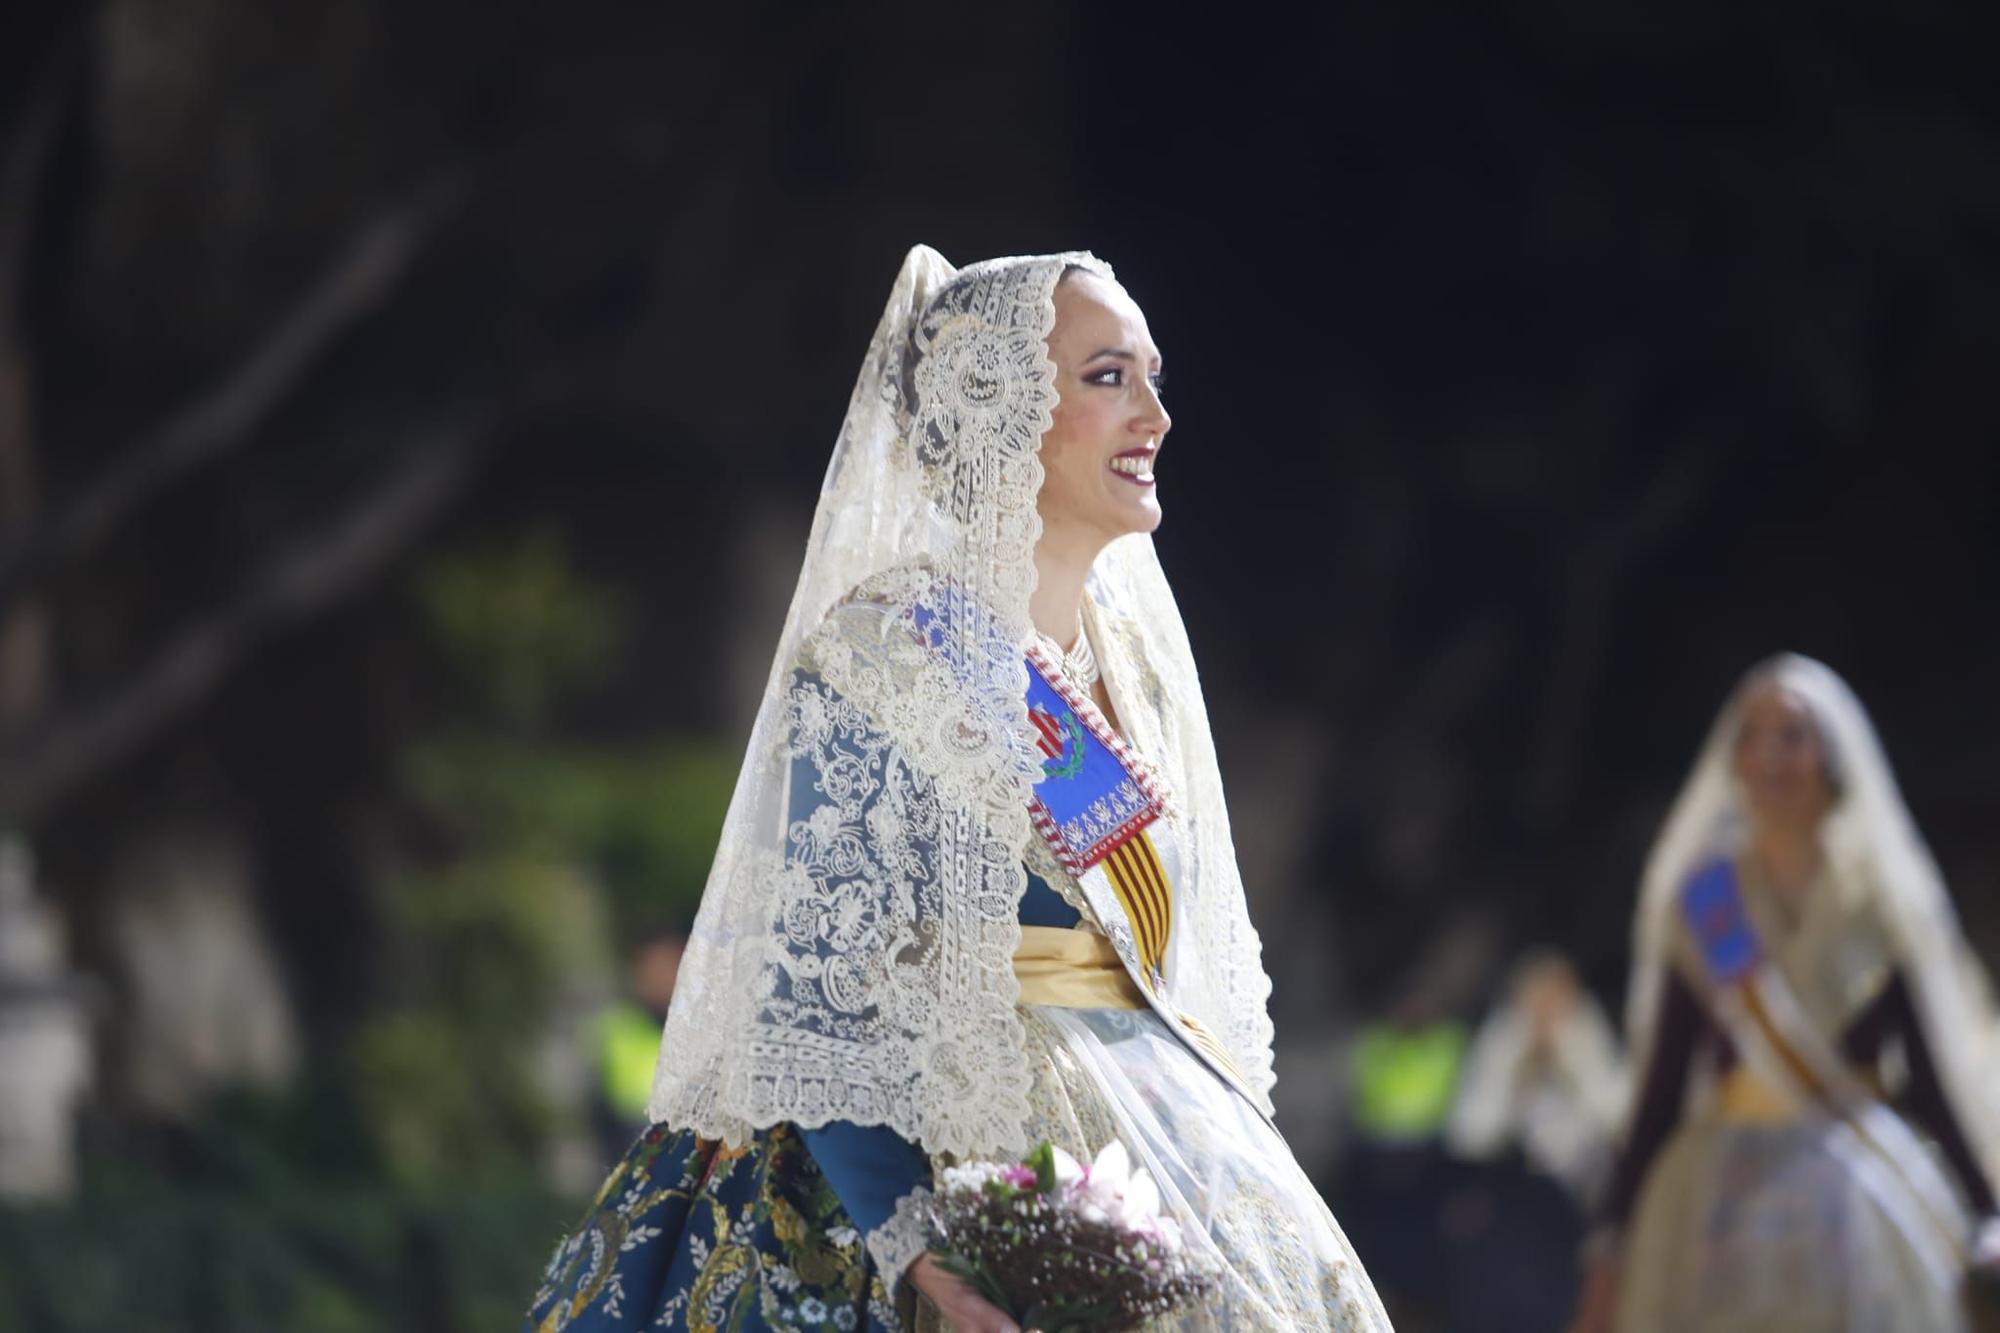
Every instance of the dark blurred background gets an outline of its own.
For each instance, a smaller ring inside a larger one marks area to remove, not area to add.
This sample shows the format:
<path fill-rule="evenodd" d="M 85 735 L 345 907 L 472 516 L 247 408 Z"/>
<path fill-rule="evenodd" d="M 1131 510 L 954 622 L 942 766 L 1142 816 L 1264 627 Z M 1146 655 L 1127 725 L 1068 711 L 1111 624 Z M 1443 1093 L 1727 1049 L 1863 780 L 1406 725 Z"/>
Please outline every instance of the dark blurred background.
<path fill-rule="evenodd" d="M 1557 948 L 1616 1013 L 1637 873 L 1650 836 L 1735 676 L 1782 647 L 1827 659 L 1864 697 L 1986 958 L 2000 957 L 1996 426 L 2000 426 L 2000 24 L 1986 3 L 1241 7 L 1193 27 L 1154 7 L 704 6 L 108 0 L 12 13 L 0 30 L 0 901 L 1 1156 L 32 1157 L 0 1218 L 0 1330 L 504 1329 L 602 1163 L 599 1015 L 626 992 L 638 942 L 672 938 L 694 907 L 853 373 L 903 251 L 922 240 L 954 260 L 1087 246 L 1114 263 L 1165 349 L 1175 432 L 1163 460 L 1161 552 L 1196 646 L 1276 999 L 1282 1123 L 1316 1173 L 1338 1175 L 1354 1032 L 1388 1014 L 1476 1016 L 1523 949 Z"/>

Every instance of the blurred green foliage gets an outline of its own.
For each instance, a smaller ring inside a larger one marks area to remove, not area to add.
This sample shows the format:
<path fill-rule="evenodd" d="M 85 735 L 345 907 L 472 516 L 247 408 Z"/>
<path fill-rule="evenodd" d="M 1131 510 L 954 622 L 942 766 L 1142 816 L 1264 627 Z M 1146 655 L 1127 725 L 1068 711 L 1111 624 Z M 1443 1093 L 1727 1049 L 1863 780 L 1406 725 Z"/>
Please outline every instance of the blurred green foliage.
<path fill-rule="evenodd" d="M 305 1189 L 274 1197 L 249 1200 L 234 1193 L 161 1190 L 59 1210 L 0 1212 L 0 1333 L 474 1333 L 516 1327 L 567 1210 L 544 1191 L 528 1186 L 487 1186 L 424 1198 L 362 1183 L 351 1187 Z"/>
<path fill-rule="evenodd" d="M 530 1066 L 556 1003 L 570 991 L 614 986 L 616 943 L 655 923 L 691 918 L 725 812 L 733 776 L 733 756 L 713 746 L 674 742 L 612 753 L 563 742 L 556 724 L 562 704 L 609 676 L 624 638 L 625 612 L 620 598 L 578 577 L 559 538 L 541 533 L 512 544 L 452 554 L 422 571 L 417 598 L 458 700 L 435 731 L 411 747 L 406 762 L 407 792 L 446 850 L 391 877 L 382 890 L 394 950 L 391 1004 L 364 1024 L 352 1044 L 357 1092 L 391 1178 L 419 1188 L 504 1175 L 530 1165 L 556 1126 Z"/>
<path fill-rule="evenodd" d="M 200 1122 L 163 1133 L 137 1154 L 128 1143 L 86 1151 L 82 1192 L 62 1206 L 0 1210 L 0 1333 L 473 1333 L 514 1327 L 561 1229 L 579 1210 L 526 1172 L 424 1191 L 384 1179 L 337 1069 L 326 1063 L 309 1070 L 306 1082 L 280 1095 L 237 1093 L 217 1098 Z"/>
<path fill-rule="evenodd" d="M 549 1098 L 541 1066 L 565 1006 L 619 988 L 619 941 L 693 917 L 730 795 L 737 755 L 725 746 L 675 739 L 610 748 L 577 743 L 563 711 L 617 676 L 628 612 L 618 596 L 579 577 L 560 538 L 544 534 L 438 557 L 418 572 L 411 604 L 440 669 L 444 705 L 405 749 L 396 799 L 405 833 L 371 885 L 380 955 L 369 1007 L 325 1026 L 299 1084 L 282 1093 L 221 1095 L 194 1126 L 159 1126 L 86 1152 L 84 1187 L 70 1204 L 0 1211 L 0 1333 L 453 1333 L 514 1327 L 558 1238 L 582 1207 L 550 1186 L 543 1171 L 567 1110 Z"/>
<path fill-rule="evenodd" d="M 621 598 L 577 578 L 562 538 L 546 529 L 510 544 L 457 553 L 434 561 L 418 575 L 417 590 L 434 642 L 475 702 L 467 715 L 484 717 L 500 729 L 512 733 L 539 728 L 559 702 L 579 688 L 600 682 L 609 671 L 624 635 L 626 613 Z"/>

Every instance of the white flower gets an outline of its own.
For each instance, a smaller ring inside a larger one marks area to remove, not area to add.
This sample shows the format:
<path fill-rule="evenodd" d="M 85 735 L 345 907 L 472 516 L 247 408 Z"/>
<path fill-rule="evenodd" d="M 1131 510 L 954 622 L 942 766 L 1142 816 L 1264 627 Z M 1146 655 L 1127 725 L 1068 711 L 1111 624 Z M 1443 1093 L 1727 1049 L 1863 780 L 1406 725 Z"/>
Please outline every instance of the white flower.
<path fill-rule="evenodd" d="M 1061 1148 L 1051 1144 L 1056 1189 L 1067 1190 L 1075 1186 L 1086 1174 L 1085 1168 L 1073 1157 Z"/>
<path fill-rule="evenodd" d="M 1113 1137 L 1099 1152 L 1076 1186 L 1083 1198 L 1097 1205 L 1108 1213 L 1112 1213 L 1120 1203 L 1130 1179 L 1131 1169 L 1130 1157 L 1122 1142 Z"/>
<path fill-rule="evenodd" d="M 1151 1231 L 1158 1222 L 1161 1198 L 1158 1188 L 1144 1168 L 1134 1170 L 1125 1190 L 1120 1215 L 1121 1224 L 1133 1230 Z"/>
<path fill-rule="evenodd" d="M 941 1181 L 945 1189 L 955 1191 L 976 1191 L 982 1189 L 989 1183 L 998 1181 L 1004 1168 L 998 1164 L 986 1162 L 970 1162 L 946 1168 L 942 1174 Z"/>
<path fill-rule="evenodd" d="M 853 1245 L 860 1239 L 860 1233 L 854 1228 L 850 1226 L 840 1226 L 829 1231 L 828 1239 L 835 1245 L 844 1249 Z"/>
<path fill-rule="evenodd" d="M 1080 1168 L 1057 1149 L 1057 1181 L 1064 1182 L 1066 1162 L 1070 1170 L 1080 1172 L 1068 1187 L 1081 1218 L 1094 1223 L 1110 1222 L 1129 1232 L 1149 1237 L 1162 1235 L 1172 1224 L 1161 1217 L 1162 1194 L 1146 1168 L 1133 1166 L 1129 1152 L 1119 1140 L 1113 1139 L 1104 1146 L 1088 1168 Z"/>

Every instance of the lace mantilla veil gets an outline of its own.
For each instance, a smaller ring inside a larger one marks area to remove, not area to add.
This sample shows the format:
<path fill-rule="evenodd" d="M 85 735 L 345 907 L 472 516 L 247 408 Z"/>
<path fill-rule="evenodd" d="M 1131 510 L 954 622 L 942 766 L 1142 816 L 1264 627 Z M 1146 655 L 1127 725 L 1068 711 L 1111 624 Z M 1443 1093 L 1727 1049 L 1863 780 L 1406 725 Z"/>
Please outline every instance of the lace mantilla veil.
<path fill-rule="evenodd" d="M 1013 971 L 1032 786 L 1041 773 L 1024 700 L 1042 467 L 1037 453 L 1057 396 L 1045 339 L 1054 322 L 1053 288 L 1070 265 L 1111 277 L 1109 266 L 1082 252 L 987 261 L 959 270 L 922 245 L 906 257 L 867 352 L 826 474 L 803 564 L 666 1021 L 650 1117 L 737 1145 L 775 1122 L 884 1124 L 936 1154 L 989 1155 L 1026 1149 L 1030 1080 Z M 1093 617 L 1156 681 L 1140 717 L 1123 719 L 1173 791 L 1189 852 L 1182 921 L 1196 943 L 1180 1005 L 1226 1042 L 1268 1108 L 1271 1031 L 1259 943 L 1247 915 L 1204 706 L 1182 622 L 1149 537 L 1126 536 L 1100 555 L 1088 584 Z"/>
<path fill-rule="evenodd" d="M 1740 852 L 1746 837 L 1745 820 L 1732 762 L 1744 698 L 1753 685 L 1772 679 L 1806 701 L 1823 737 L 1839 787 L 1839 800 L 1821 830 L 1825 853 L 1842 891 L 1867 895 L 1909 990 L 1944 1088 L 1988 1180 L 2000 1183 L 2000 1044 L 1988 981 L 1967 943 L 1934 860 L 1908 811 L 1875 730 L 1862 704 L 1842 679 L 1822 662 L 1785 653 L 1759 664 L 1742 679 L 1711 729 L 1690 778 L 1678 797 L 1647 860 L 1637 918 L 1628 1017 L 1635 1069 L 1647 1067 L 1663 979 L 1671 959 L 1679 893 L 1691 874 L 1708 859 Z"/>

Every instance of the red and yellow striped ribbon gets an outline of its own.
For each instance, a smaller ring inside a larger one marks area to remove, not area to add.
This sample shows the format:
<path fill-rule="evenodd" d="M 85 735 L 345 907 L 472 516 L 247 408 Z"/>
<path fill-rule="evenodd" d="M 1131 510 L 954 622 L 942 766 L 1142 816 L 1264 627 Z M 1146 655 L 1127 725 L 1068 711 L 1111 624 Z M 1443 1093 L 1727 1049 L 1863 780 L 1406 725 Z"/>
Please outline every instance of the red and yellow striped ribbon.
<path fill-rule="evenodd" d="M 1151 979 L 1162 975 L 1172 928 L 1172 899 L 1160 859 L 1147 831 L 1143 829 L 1107 854 L 1101 862 L 1132 927 L 1140 964 Z"/>
<path fill-rule="evenodd" d="M 1181 1012 L 1178 1016 L 1183 1027 L 1195 1045 L 1208 1055 L 1247 1088 L 1249 1080 L 1230 1054 L 1212 1032 L 1191 1015 Z"/>
<path fill-rule="evenodd" d="M 1105 856 L 1101 863 L 1132 928 L 1139 961 L 1154 985 L 1163 974 L 1165 957 L 1173 925 L 1172 898 L 1158 852 L 1147 831 L 1143 829 Z M 1217 1037 L 1191 1016 L 1175 1011 L 1187 1035 L 1195 1045 L 1240 1082 L 1245 1081 L 1241 1069 Z"/>

